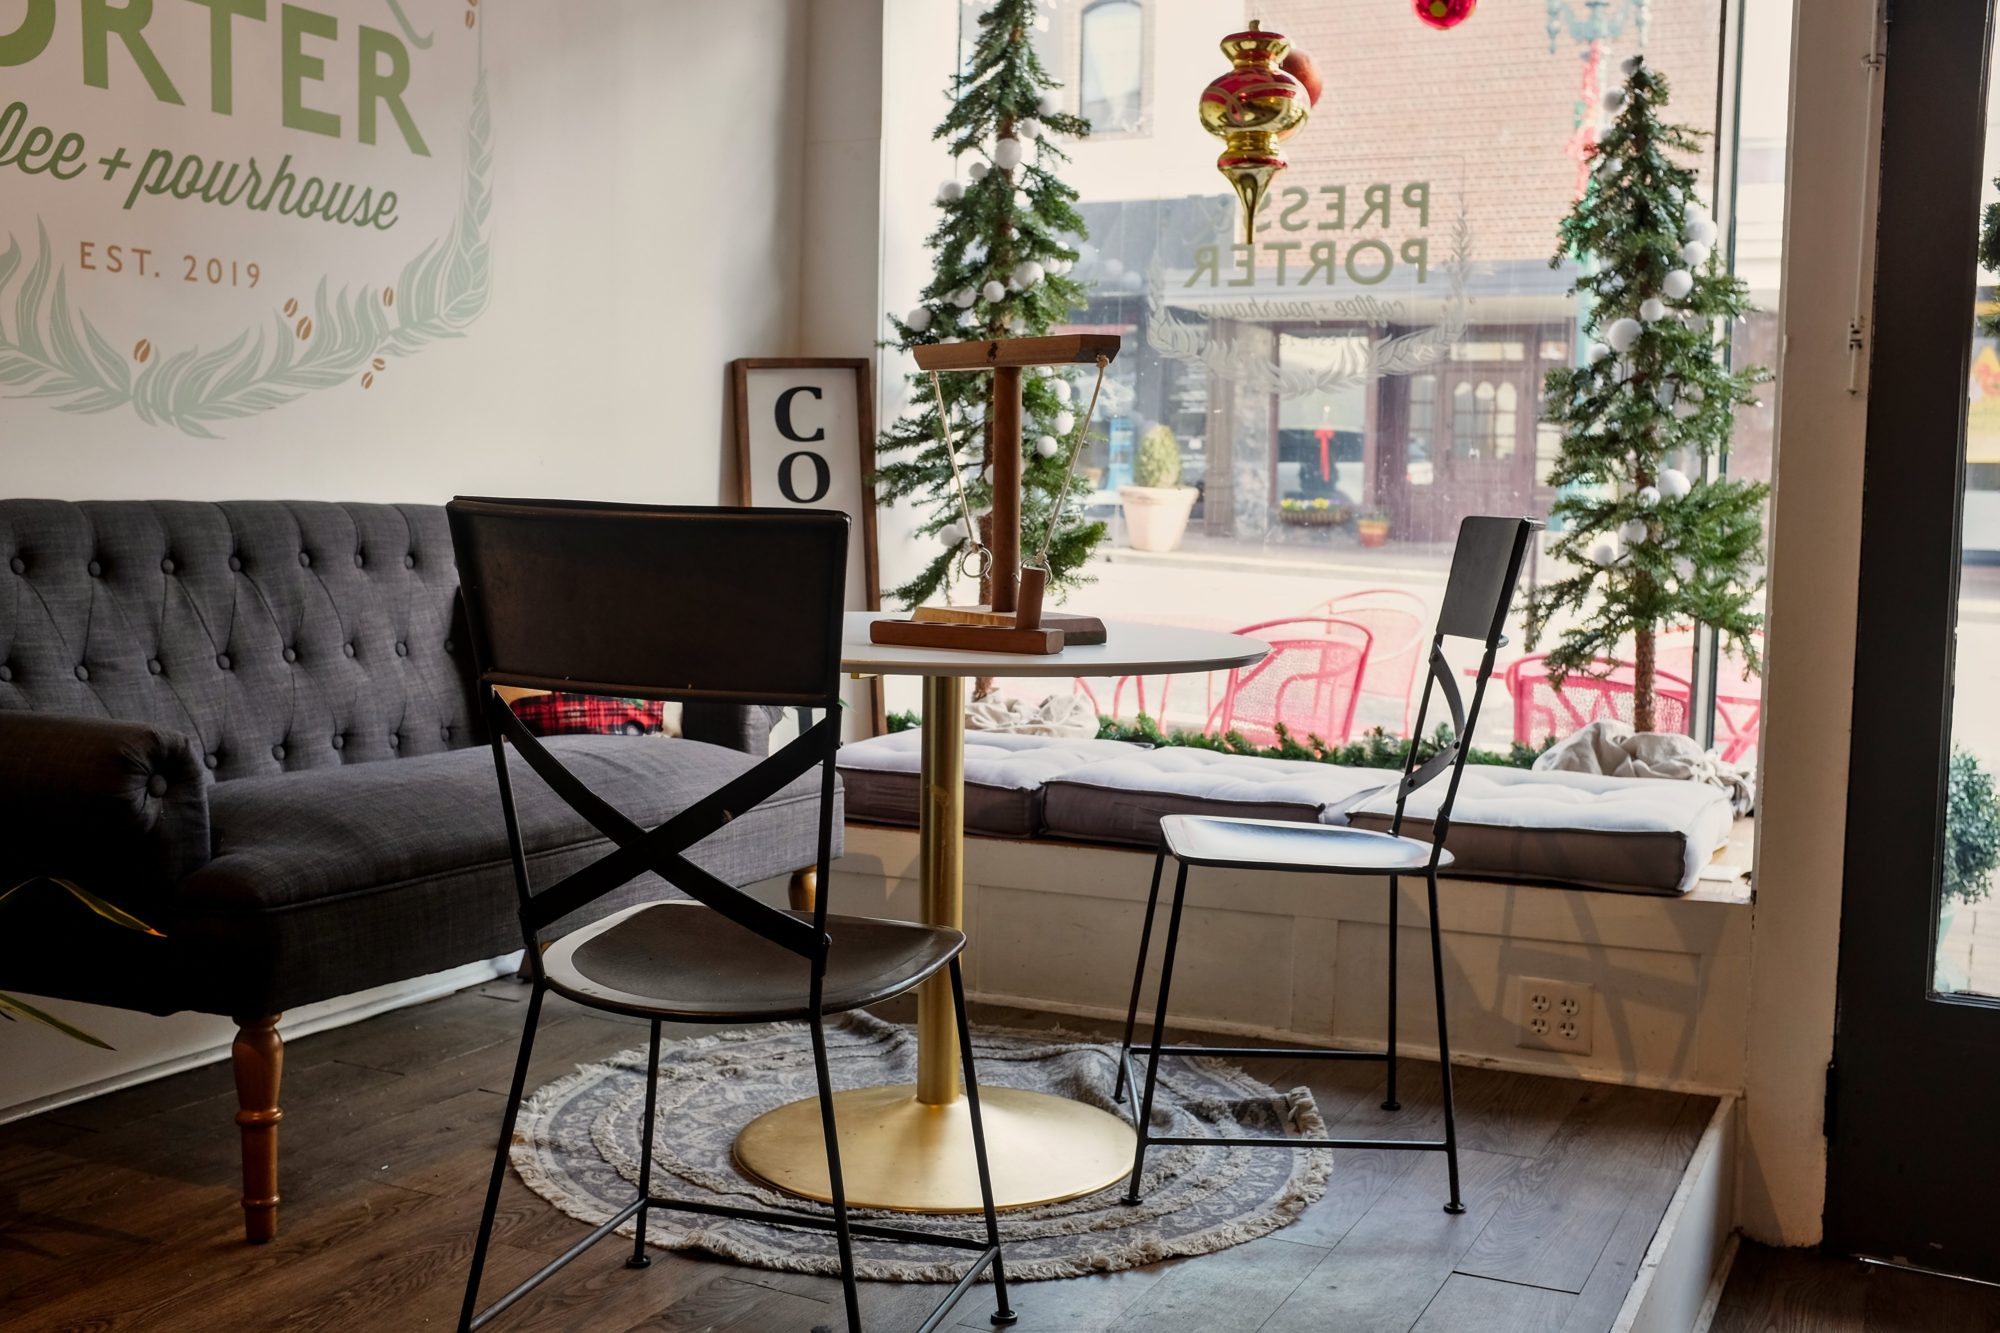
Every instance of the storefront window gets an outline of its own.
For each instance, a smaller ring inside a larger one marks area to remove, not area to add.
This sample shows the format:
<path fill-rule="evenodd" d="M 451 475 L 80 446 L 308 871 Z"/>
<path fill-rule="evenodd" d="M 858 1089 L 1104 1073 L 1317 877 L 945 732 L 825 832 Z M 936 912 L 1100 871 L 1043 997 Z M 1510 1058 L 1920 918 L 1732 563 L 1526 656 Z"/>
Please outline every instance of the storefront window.
<path fill-rule="evenodd" d="M 1459 520 L 1480 512 L 1548 516 L 1559 433 L 1539 422 L 1545 373 L 1579 359 L 1578 256 L 1555 254 L 1558 224 L 1589 180 L 1588 153 L 1623 58 L 1638 52 L 1673 84 L 1668 117 L 1710 132 L 1697 168 L 1727 249 L 1763 311 L 1731 333 L 1736 360 L 1774 366 L 1789 4 L 1746 0 L 1753 22 L 1726 0 L 1613 0 L 1591 5 L 1488 5 L 1445 34 L 1378 0 L 1271 0 L 1235 7 L 1101 0 L 1051 6 L 1050 69 L 1078 71 L 1077 107 L 1112 133 L 1064 145 L 1088 232 L 1074 276 L 1095 286 L 1072 327 L 1123 335 L 1084 468 L 1091 508 L 1114 534 L 1078 604 L 1100 613 L 1233 629 L 1391 588 L 1411 595 L 1434 618 Z M 1237 202 L 1213 167 L 1217 147 L 1193 114 L 1201 86 L 1225 67 L 1215 43 L 1254 16 L 1316 58 L 1325 90 L 1244 245 Z M 1120 512 L 1135 441 L 1164 425 L 1182 448 L 1184 480 L 1201 491 L 1185 534 L 1170 552 L 1131 550 Z M 1713 688 L 1734 698 L 1734 721 L 1715 724 L 1713 739 L 1740 762 L 1753 761 L 1761 688 L 1754 678 Z M 1771 392 L 1742 416 L 1725 466 L 1735 475 L 1769 476 Z M 1514 710 L 1503 692 L 1488 703 L 1480 743 L 1535 739 L 1533 709 Z M 1663 626 L 1662 668 L 1694 679 L 1708 656 L 1693 626 Z M 1213 689 L 1173 693 L 1167 723 L 1202 728 Z M 1743 96 L 1720 104 L 1718 71 L 1733 75 L 1740 40 Z M 1145 98 L 1157 103 L 1148 135 L 1122 134 Z M 1539 552 L 1524 578 L 1545 581 L 1560 572 Z M 1358 723 L 1399 726 L 1399 709 Z M 1526 653 L 1517 623 L 1511 656 Z"/>

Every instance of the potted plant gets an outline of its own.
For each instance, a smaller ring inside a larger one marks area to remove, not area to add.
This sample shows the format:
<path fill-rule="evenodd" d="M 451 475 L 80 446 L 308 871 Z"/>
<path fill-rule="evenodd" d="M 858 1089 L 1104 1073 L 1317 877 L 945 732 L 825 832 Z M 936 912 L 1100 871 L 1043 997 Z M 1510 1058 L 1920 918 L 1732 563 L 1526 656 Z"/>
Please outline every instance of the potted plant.
<path fill-rule="evenodd" d="M 1382 547 L 1386 542 L 1390 528 L 1390 520 L 1386 513 L 1378 509 L 1362 515 L 1357 521 L 1357 535 L 1359 543 L 1362 547 Z"/>
<path fill-rule="evenodd" d="M 1150 427 L 1140 439 L 1134 464 L 1134 484 L 1118 488 L 1131 546 L 1142 551 L 1171 551 L 1181 543 L 1198 491 L 1195 487 L 1181 485 L 1181 454 L 1174 431 L 1163 423 Z"/>
<path fill-rule="evenodd" d="M 1326 497 L 1307 498 L 1300 496 L 1288 496 L 1280 500 L 1279 521 L 1285 525 L 1326 527 L 1343 526 L 1352 521 L 1352 513 L 1347 505 Z"/>
<path fill-rule="evenodd" d="M 1959 906 L 1979 903 L 1990 895 L 1994 870 L 2000 867 L 2000 795 L 1996 795 L 1993 777 L 1970 752 L 1954 746 L 1948 769 L 1945 840 L 1940 886 L 1938 936 L 1940 946 L 1950 932 Z M 1937 968 L 1937 988 L 1952 993 L 1966 988 L 1967 979 L 1963 969 L 1940 958 Z"/>

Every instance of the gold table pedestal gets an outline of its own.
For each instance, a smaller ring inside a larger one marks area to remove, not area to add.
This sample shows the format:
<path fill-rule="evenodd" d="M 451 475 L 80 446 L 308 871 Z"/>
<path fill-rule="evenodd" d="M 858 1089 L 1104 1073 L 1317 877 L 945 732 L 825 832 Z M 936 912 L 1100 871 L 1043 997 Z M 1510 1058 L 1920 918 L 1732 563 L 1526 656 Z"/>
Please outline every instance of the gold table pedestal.
<path fill-rule="evenodd" d="M 917 1082 L 837 1093 L 835 1107 L 846 1199 L 855 1207 L 936 1213 L 976 1212 L 981 1205 L 967 1103 L 963 1096 L 949 978 L 940 974 L 919 990 Z M 1016 1208 L 1058 1202 L 1096 1192 L 1129 1174 L 1136 1135 L 1125 1121 L 1097 1108 L 1050 1094 L 988 1086 L 982 1088 L 982 1116 L 997 1207 Z M 963 681 L 955 676 L 925 677 L 920 808 L 920 867 L 926 923 L 963 929 Z M 751 1175 L 786 1192 L 827 1203 L 831 1199 L 818 1099 L 809 1098 L 776 1108 L 746 1126 L 735 1144 L 736 1163 Z"/>

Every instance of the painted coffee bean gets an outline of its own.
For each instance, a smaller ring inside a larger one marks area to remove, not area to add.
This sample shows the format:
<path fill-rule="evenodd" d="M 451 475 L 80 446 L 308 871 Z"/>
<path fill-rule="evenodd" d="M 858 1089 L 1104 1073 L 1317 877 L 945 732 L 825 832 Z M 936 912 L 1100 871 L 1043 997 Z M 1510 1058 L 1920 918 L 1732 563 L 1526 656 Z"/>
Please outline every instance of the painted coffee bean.
<path fill-rule="evenodd" d="M 363 374 L 360 382 L 361 386 L 364 390 L 371 387 L 374 380 L 374 375 L 372 371 Z"/>
<path fill-rule="evenodd" d="M 288 319 L 296 315 L 298 308 L 298 301 L 294 298 L 286 301 L 282 309 L 285 316 Z"/>
<path fill-rule="evenodd" d="M 302 341 L 307 340 L 311 337 L 313 325 L 311 318 L 307 316 L 299 319 L 296 329 L 298 338 Z"/>
<path fill-rule="evenodd" d="M 136 345 L 133 353 L 135 360 L 143 364 L 149 359 L 152 351 L 152 346 L 149 340 L 141 338 Z"/>

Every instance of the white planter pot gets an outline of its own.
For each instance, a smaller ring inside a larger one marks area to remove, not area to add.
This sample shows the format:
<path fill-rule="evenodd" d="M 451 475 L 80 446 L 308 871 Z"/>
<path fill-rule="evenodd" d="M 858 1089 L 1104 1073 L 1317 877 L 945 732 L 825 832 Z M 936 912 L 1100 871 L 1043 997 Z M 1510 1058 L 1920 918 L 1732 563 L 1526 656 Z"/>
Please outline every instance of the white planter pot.
<path fill-rule="evenodd" d="M 1155 487 L 1121 486 L 1119 492 L 1131 547 L 1144 551 L 1171 551 L 1181 543 L 1198 491 L 1193 487 Z"/>

